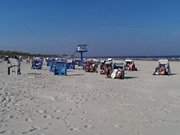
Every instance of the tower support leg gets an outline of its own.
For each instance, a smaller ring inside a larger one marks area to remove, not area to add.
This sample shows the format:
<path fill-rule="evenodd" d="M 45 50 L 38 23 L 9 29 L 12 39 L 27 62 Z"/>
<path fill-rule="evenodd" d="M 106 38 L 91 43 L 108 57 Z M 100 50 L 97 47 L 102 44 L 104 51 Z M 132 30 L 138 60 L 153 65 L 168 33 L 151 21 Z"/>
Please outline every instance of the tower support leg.
<path fill-rule="evenodd" d="M 81 57 L 81 65 L 83 65 L 83 52 L 80 53 Z"/>

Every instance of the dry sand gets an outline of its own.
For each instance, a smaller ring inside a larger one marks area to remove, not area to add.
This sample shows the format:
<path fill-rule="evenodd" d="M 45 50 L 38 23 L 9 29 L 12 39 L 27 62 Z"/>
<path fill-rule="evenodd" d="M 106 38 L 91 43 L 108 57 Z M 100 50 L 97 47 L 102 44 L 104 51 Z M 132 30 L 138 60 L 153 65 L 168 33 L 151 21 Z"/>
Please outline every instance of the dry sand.
<path fill-rule="evenodd" d="M 0 63 L 0 134 L 7 135 L 180 135 L 180 62 L 171 62 L 172 71 L 176 74 L 171 76 L 151 76 L 157 63 L 150 61 L 137 61 L 137 65 L 140 71 L 136 72 L 126 72 L 126 79 L 120 80 L 107 79 L 103 76 L 95 73 L 86 73 L 82 71 L 72 71 L 68 77 L 55 76 L 46 69 L 39 71 L 31 70 L 30 65 L 24 64 L 22 66 L 23 75 L 19 76 L 14 75 L 8 76 L 5 63 Z"/>

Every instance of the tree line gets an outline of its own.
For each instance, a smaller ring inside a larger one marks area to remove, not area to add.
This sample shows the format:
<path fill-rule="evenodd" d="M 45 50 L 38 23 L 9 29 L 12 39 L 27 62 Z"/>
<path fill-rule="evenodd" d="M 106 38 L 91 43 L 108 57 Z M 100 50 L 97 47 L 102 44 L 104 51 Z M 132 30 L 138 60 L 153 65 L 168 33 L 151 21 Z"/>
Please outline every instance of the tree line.
<path fill-rule="evenodd" d="M 9 57 L 15 56 L 30 57 L 65 57 L 69 55 L 65 54 L 59 55 L 55 54 L 39 54 L 41 53 L 36 54 L 25 52 L 16 51 L 12 51 L 6 50 L 8 51 L 2 50 L 0 50 L 0 57 L 10 56 Z"/>

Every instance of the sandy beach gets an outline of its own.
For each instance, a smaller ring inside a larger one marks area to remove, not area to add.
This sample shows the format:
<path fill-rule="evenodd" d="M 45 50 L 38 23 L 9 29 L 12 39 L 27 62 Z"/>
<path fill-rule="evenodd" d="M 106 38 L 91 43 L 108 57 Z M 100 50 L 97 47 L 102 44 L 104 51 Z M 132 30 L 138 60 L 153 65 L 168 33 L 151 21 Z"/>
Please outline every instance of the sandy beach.
<path fill-rule="evenodd" d="M 86 73 L 80 70 L 68 72 L 68 76 L 55 76 L 45 67 L 41 70 L 31 70 L 30 65 L 26 64 L 22 64 L 22 75 L 18 76 L 15 75 L 7 76 L 7 65 L 4 63 L 0 63 L 0 134 L 5 135 L 180 135 L 180 62 L 170 62 L 173 74 L 175 75 L 167 76 L 153 76 L 152 74 L 158 62 L 153 61 L 136 61 L 136 64 L 140 71 L 135 72 L 126 72 L 126 76 L 124 80 L 120 80 L 108 79 L 104 76 L 97 73 Z"/>

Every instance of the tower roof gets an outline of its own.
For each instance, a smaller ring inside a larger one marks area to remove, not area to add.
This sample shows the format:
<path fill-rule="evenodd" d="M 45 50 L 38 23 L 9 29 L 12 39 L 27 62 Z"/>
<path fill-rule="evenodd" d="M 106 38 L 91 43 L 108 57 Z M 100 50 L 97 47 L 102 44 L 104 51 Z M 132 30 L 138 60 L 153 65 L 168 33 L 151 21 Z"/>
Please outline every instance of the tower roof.
<path fill-rule="evenodd" d="M 88 52 L 87 45 L 85 44 L 80 44 L 76 46 L 78 47 L 77 48 L 76 51 L 79 52 Z"/>

